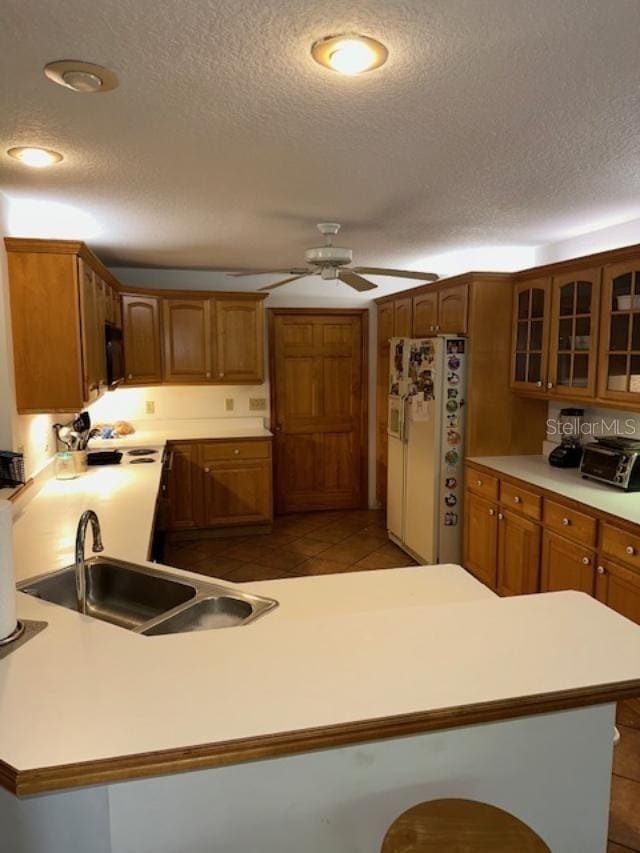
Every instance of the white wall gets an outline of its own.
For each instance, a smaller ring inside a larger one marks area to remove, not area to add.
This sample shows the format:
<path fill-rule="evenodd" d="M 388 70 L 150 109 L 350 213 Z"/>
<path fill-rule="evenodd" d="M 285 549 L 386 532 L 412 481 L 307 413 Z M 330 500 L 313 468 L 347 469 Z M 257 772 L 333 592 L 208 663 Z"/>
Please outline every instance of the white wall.
<path fill-rule="evenodd" d="M 345 285 L 328 282 L 315 278 L 301 281 L 270 293 L 266 302 L 266 308 L 368 308 L 369 315 L 369 505 L 375 505 L 375 375 L 377 336 L 375 306 L 372 299 L 364 299 L 356 294 L 350 295 Z M 138 392 L 122 402 L 138 412 L 144 409 L 143 399 L 155 399 L 157 417 L 216 417 L 224 415 L 223 404 L 225 397 L 234 397 L 237 406 L 232 416 L 248 416 L 248 396 L 269 396 L 268 376 L 262 388 L 245 388 L 241 386 L 205 389 L 192 386 L 176 389 L 168 388 L 146 388 L 143 395 Z M 113 268 L 113 273 L 125 285 L 166 289 L 218 290 L 235 291 L 256 290 L 274 280 L 272 275 L 237 279 L 218 271 L 154 269 L 142 268 Z M 171 414 L 180 411 L 203 412 L 205 406 L 219 414 Z M 124 389 L 107 395 L 107 402 L 110 395 L 116 399 L 130 392 Z M 126 416 L 134 419 L 135 415 Z"/>
<path fill-rule="evenodd" d="M 27 415 L 18 415 L 15 402 L 15 389 L 9 306 L 9 294 L 6 250 L 4 244 L 4 236 L 8 234 L 7 219 L 7 200 L 0 192 L 0 449 L 22 451 L 25 457 L 25 471 L 27 478 L 37 473 L 49 460 L 55 449 L 55 444 L 51 426 L 55 421 L 55 417 L 49 414 Z"/>
<path fill-rule="evenodd" d="M 537 247 L 535 254 L 535 265 L 551 263 L 635 244 L 640 242 L 640 220 L 636 219 L 628 222 L 621 223 Z"/>

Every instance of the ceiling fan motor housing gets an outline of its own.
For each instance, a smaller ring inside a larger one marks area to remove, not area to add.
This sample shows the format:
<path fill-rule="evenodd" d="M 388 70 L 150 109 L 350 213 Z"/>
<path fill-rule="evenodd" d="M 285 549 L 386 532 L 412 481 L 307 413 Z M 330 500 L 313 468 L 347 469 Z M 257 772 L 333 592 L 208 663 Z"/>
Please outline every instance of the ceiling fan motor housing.
<path fill-rule="evenodd" d="M 326 264 L 334 266 L 342 266 L 351 263 L 352 259 L 352 250 L 348 248 L 337 247 L 333 246 L 325 246 L 308 249 L 305 254 L 307 262 L 311 264 L 322 265 Z"/>

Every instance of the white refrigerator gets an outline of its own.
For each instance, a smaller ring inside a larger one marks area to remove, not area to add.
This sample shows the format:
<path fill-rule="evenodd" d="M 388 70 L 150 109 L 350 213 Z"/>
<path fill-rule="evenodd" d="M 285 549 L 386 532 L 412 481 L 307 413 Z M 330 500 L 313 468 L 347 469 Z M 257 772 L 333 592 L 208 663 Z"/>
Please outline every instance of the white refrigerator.
<path fill-rule="evenodd" d="M 445 335 L 427 339 L 391 338 L 388 420 L 388 457 L 387 524 L 390 539 L 421 563 L 461 563 L 461 554 L 466 366 L 468 343 L 465 337 Z"/>

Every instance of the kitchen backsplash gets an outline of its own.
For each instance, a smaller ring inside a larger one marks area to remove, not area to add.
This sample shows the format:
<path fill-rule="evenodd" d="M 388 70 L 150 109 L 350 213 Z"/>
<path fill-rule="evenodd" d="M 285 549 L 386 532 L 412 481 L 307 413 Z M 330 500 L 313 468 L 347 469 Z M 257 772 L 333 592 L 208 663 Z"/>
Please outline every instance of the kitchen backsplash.
<path fill-rule="evenodd" d="M 548 404 L 547 429 L 546 441 L 555 444 L 560 444 L 560 437 L 555 426 L 562 408 L 584 408 L 584 415 L 582 433 L 582 443 L 589 443 L 595 436 L 610 435 L 622 435 L 640 440 L 640 414 L 612 409 L 582 407 L 579 403 L 566 401 L 560 402 L 553 401 Z"/>
<path fill-rule="evenodd" d="M 137 388 L 122 388 L 109 392 L 89 407 L 91 418 L 94 423 L 111 422 L 116 420 L 141 421 L 212 418 L 269 417 L 269 384 L 265 383 L 257 386 L 190 386 L 186 385 L 152 386 Z M 251 408 L 251 401 L 263 401 L 264 408 Z M 228 408 L 231 399 L 233 408 Z"/>

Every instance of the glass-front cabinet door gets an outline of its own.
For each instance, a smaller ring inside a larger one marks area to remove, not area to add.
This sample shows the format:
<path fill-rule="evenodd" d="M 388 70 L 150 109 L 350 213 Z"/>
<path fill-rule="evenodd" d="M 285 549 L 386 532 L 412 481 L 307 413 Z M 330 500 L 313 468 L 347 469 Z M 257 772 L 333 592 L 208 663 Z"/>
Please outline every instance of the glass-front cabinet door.
<path fill-rule="evenodd" d="M 553 278 L 551 292 L 551 321 L 549 363 L 547 390 L 564 398 L 594 397 L 596 391 L 599 306 L 601 270 L 597 269 L 587 269 Z"/>
<path fill-rule="evenodd" d="M 640 256 L 630 261 L 605 267 L 603 281 L 603 300 L 601 320 L 600 366 L 598 391 L 600 398 L 638 403 L 640 399 Z"/>
<path fill-rule="evenodd" d="M 535 391 L 546 390 L 548 358 L 550 279 L 543 278 L 516 284 L 514 294 L 514 319 L 511 387 L 522 390 Z"/>

